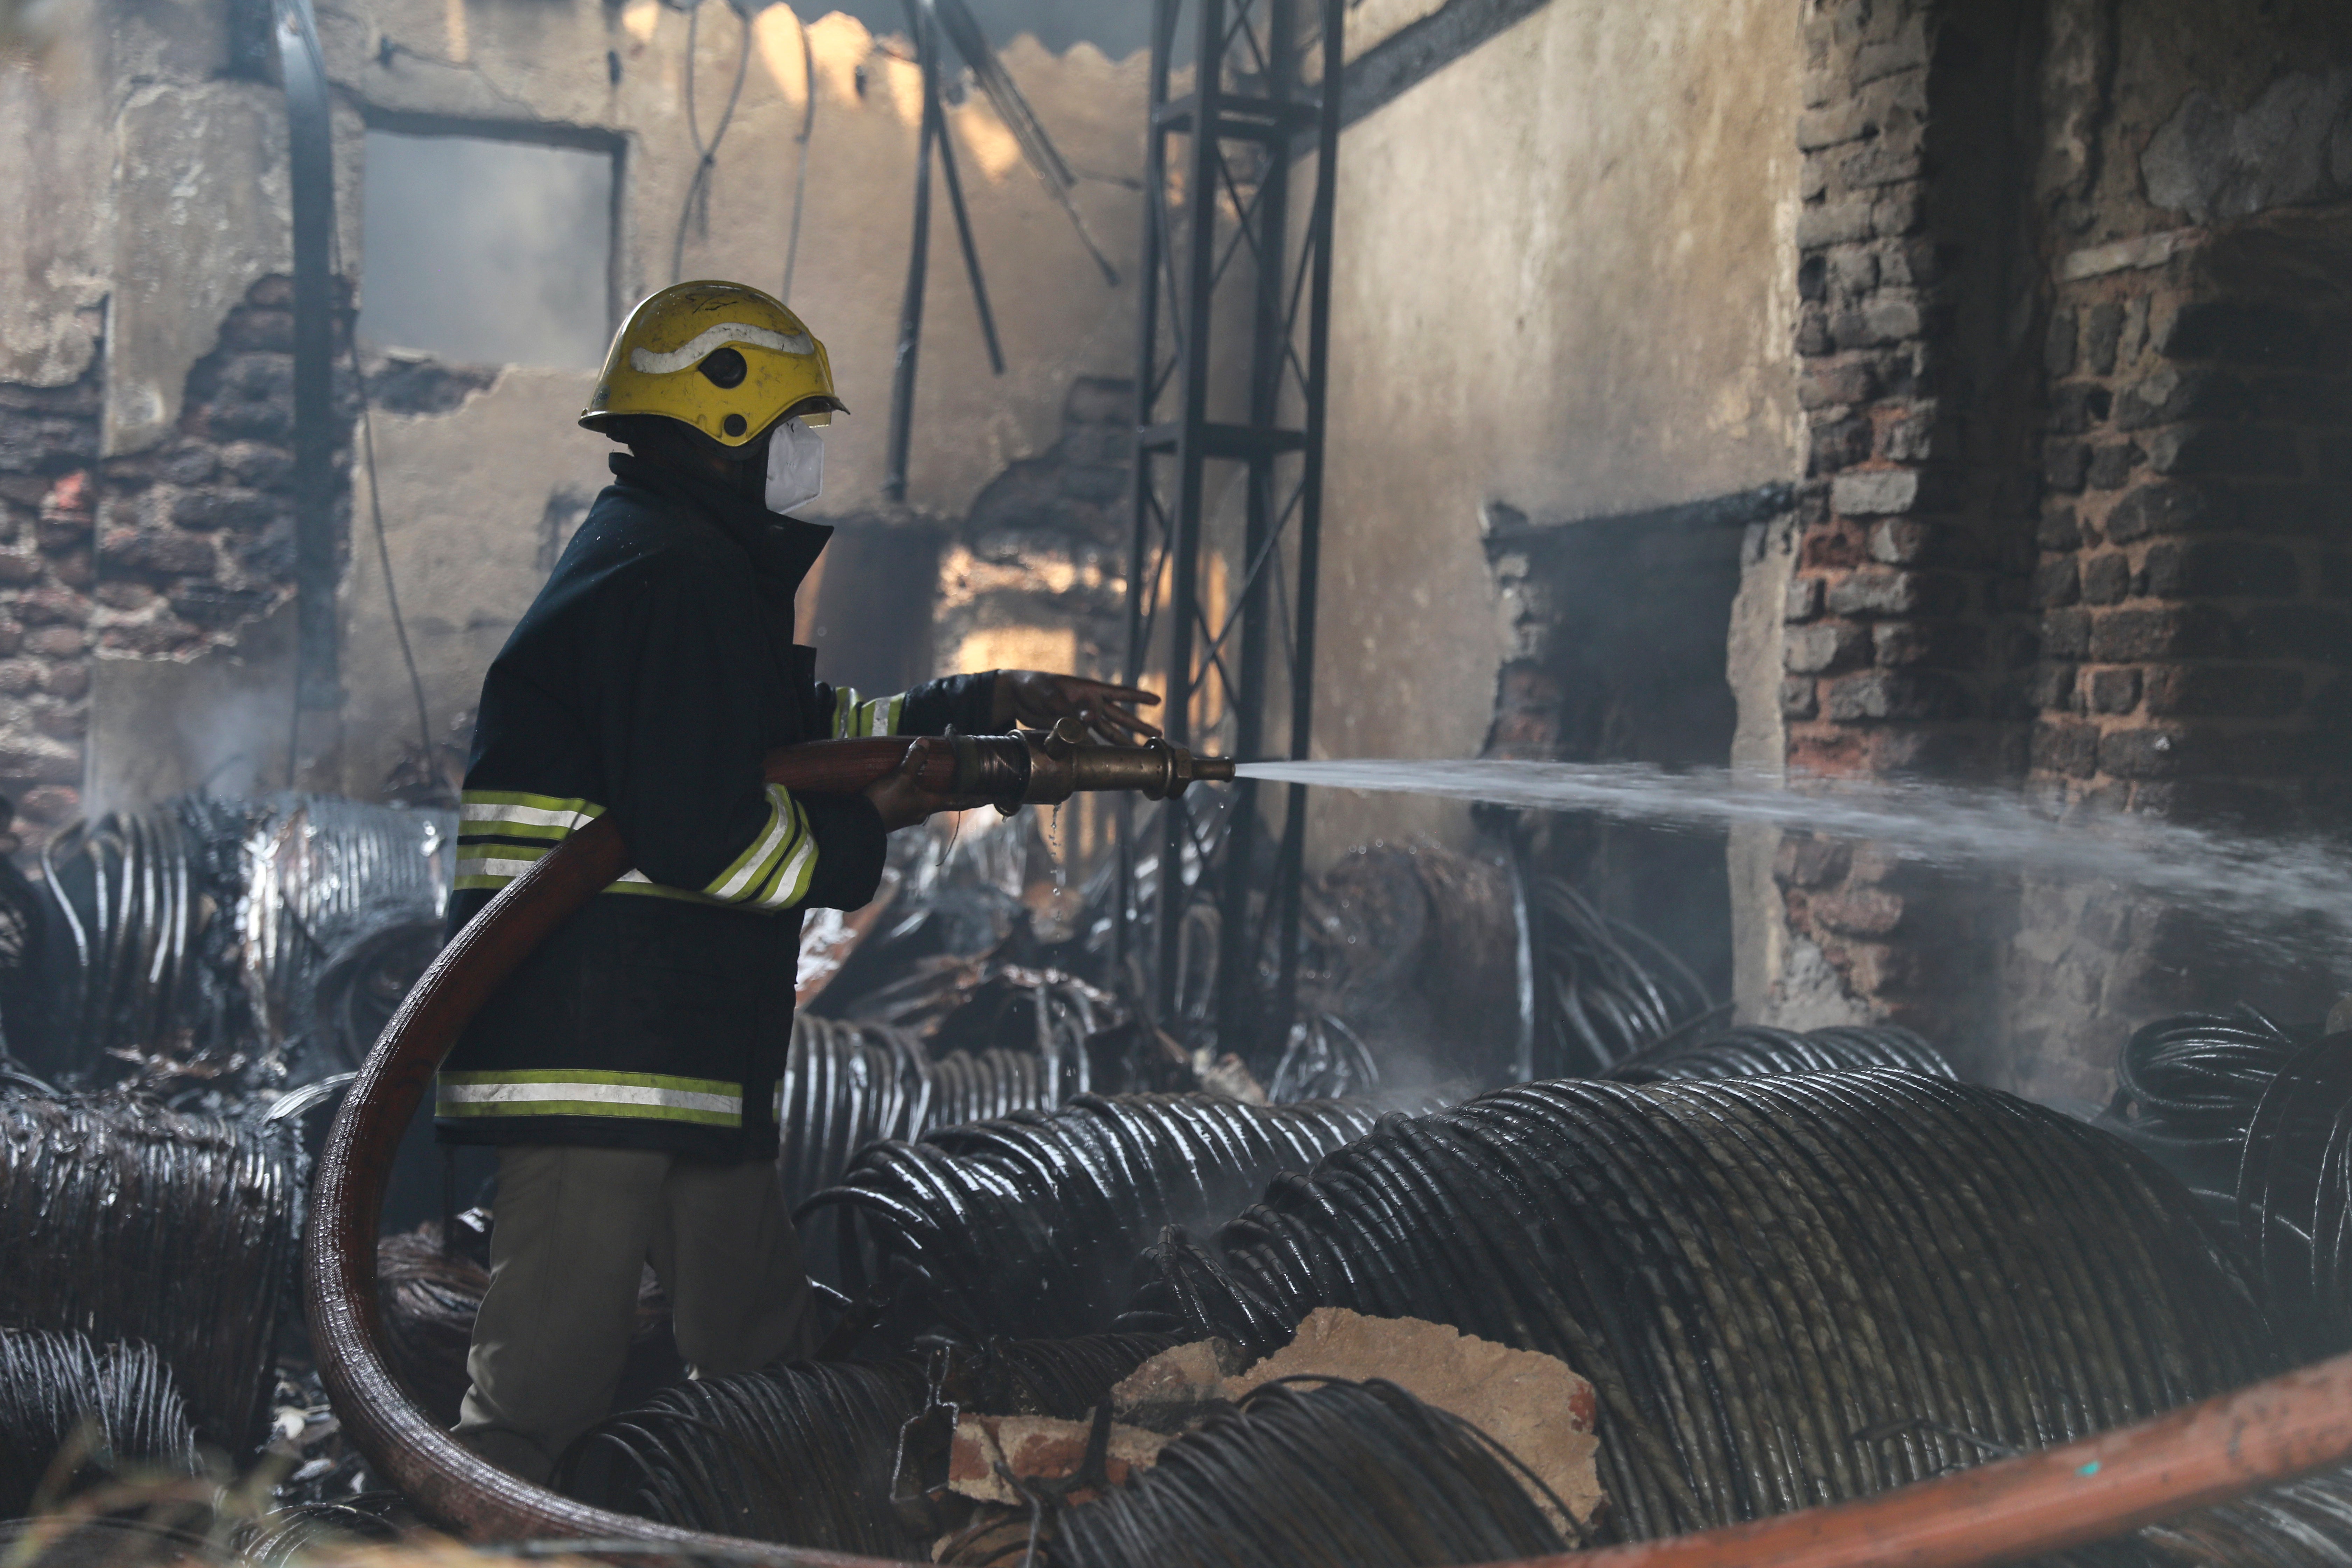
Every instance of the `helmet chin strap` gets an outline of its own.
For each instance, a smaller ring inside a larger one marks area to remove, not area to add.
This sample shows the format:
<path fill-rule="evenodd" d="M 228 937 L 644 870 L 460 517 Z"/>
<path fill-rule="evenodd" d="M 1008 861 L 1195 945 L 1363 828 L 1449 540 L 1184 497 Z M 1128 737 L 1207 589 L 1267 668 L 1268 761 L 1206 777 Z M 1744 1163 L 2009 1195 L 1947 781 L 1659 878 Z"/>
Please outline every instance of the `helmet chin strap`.
<path fill-rule="evenodd" d="M 763 503 L 770 511 L 782 514 L 817 498 L 823 489 L 824 440 L 798 416 L 783 421 L 775 427 L 769 438 Z"/>

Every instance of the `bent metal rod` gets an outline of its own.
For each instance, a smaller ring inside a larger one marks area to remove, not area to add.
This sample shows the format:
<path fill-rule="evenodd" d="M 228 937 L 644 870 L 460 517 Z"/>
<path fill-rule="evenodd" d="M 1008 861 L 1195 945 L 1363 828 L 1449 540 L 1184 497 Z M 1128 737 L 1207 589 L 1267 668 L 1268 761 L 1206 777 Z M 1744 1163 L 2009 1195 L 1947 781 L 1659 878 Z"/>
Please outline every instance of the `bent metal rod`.
<path fill-rule="evenodd" d="M 443 1057 L 488 994 L 550 931 L 628 868 L 630 855 L 609 815 L 581 828 L 501 891 L 436 959 L 387 1027 L 342 1103 L 321 1156 L 304 1248 L 304 1302 L 324 1383 L 343 1427 L 372 1464 L 431 1519 L 478 1542 L 549 1538 L 643 1542 L 769 1563 L 842 1568 L 865 1561 L 679 1530 L 588 1506 L 507 1475 L 472 1455 L 425 1416 L 398 1386 L 386 1363 L 374 1274 L 379 1217 L 394 1151 Z M 2352 1460 L 2352 1355 L 2346 1354 L 2124 1429 L 1838 1505 L 1549 1563 L 1585 1568 L 1973 1568 L 2096 1540 Z M 1141 747 L 1093 746 L 1060 725 L 1052 735 L 822 742 L 771 753 L 767 780 L 806 793 L 851 793 L 898 770 L 914 744 L 925 745 L 919 777 L 926 787 L 983 804 L 1054 804 L 1082 789 L 1133 789 L 1157 799 L 1181 793 L 1192 781 L 1231 779 L 1234 764 L 1159 742 Z"/>

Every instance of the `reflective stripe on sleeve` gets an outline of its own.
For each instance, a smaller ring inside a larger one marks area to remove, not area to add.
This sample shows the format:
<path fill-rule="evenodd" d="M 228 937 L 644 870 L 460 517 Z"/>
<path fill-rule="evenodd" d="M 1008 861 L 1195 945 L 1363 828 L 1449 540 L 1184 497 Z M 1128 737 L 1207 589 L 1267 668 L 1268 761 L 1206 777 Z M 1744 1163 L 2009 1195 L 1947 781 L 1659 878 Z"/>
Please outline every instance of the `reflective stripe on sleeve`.
<path fill-rule="evenodd" d="M 722 901 L 773 910 L 792 906 L 804 897 L 816 865 L 816 850 L 804 811 L 782 787 L 770 784 L 766 789 L 772 810 L 761 833 L 739 858 L 702 890 L 709 896 Z"/>
<path fill-rule="evenodd" d="M 904 693 L 865 701 L 855 688 L 836 689 L 833 734 L 837 740 L 898 734 L 906 699 Z"/>
<path fill-rule="evenodd" d="M 604 807 L 583 798 L 551 796 L 520 791 L 467 790 L 462 796 L 454 890 L 495 892 L 506 887 L 573 832 L 604 815 Z M 656 884 L 634 868 L 605 889 L 605 893 L 645 896 L 764 911 L 789 908 L 804 898 L 815 867 L 815 849 L 803 812 L 780 787 L 769 786 L 771 815 L 751 847 L 709 886 L 698 890 Z"/>
<path fill-rule="evenodd" d="M 670 1121 L 730 1128 L 740 1127 L 742 1105 L 740 1085 L 725 1081 L 640 1073 L 555 1069 L 528 1069 L 512 1071 L 445 1072 L 439 1075 L 436 1110 L 441 1117 L 563 1115 Z"/>

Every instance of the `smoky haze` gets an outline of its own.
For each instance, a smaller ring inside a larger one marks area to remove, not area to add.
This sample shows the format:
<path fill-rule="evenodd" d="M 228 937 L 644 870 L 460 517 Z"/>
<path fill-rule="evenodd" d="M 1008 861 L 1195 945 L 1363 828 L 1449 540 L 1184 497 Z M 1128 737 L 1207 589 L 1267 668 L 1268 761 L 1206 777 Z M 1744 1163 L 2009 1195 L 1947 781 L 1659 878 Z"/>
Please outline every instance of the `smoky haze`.
<path fill-rule="evenodd" d="M 1024 31 L 1034 35 L 1044 46 L 1058 54 L 1080 40 L 1091 43 L 1115 60 L 1148 45 L 1150 0 L 969 0 L 970 7 L 991 42 L 1001 47 Z M 875 33 L 906 33 L 907 20 L 903 0 L 807 0 L 799 9 L 807 20 L 834 10 L 853 16 Z"/>
<path fill-rule="evenodd" d="M 609 279 L 614 163 L 608 153 L 462 135 L 416 135 L 371 130 L 366 138 L 362 235 L 363 277 L 359 333 L 374 346 L 421 351 L 459 363 L 593 369 L 599 364 L 610 331 Z"/>

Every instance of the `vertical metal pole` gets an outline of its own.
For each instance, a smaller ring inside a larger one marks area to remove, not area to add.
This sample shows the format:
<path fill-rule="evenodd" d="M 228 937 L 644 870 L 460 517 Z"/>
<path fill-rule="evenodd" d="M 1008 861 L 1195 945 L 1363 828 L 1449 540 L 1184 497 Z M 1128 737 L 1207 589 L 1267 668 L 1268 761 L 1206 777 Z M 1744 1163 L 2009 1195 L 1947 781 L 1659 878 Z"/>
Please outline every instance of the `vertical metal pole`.
<path fill-rule="evenodd" d="M 1168 101 L 1174 34 L 1181 0 L 1154 0 L 1150 88 L 1148 97 L 1136 395 L 1131 534 L 1128 574 L 1126 684 L 1136 685 L 1143 675 L 1149 657 L 1145 633 L 1146 609 L 1158 584 L 1144 579 L 1152 556 L 1148 531 L 1153 514 L 1158 478 L 1154 454 L 1143 444 L 1143 433 L 1154 421 L 1158 374 L 1162 249 L 1168 240 L 1166 131 L 1160 112 Z M 1132 798 L 1127 791 L 1116 795 L 1118 895 L 1114 922 L 1115 959 L 1122 977 L 1133 954 L 1132 923 L 1136 866 Z"/>
<path fill-rule="evenodd" d="M 1177 443 L 1178 487 L 1173 527 L 1169 667 L 1171 684 L 1165 726 L 1171 742 L 1188 745 L 1192 740 L 1192 707 L 1200 684 L 1192 668 L 1205 463 L 1201 427 L 1205 424 L 1215 252 L 1220 120 L 1223 95 L 1225 0 L 1200 0 L 1192 154 L 1186 195 L 1188 216 L 1183 342 L 1181 433 Z M 1181 796 L 1163 805 L 1156 990 L 1160 1016 L 1172 1017 L 1177 992 L 1181 934 L 1188 901 L 1182 881 L 1182 849 L 1190 830 Z"/>
<path fill-rule="evenodd" d="M 1336 170 L 1340 128 L 1345 0 L 1322 0 L 1322 59 L 1316 192 L 1306 241 L 1314 247 L 1309 274 L 1309 339 L 1306 367 L 1306 424 L 1297 569 L 1297 652 L 1293 671 L 1290 757 L 1306 760 L 1310 750 L 1323 470 L 1327 426 L 1326 404 Z M 1277 1015 L 1286 1020 L 1295 1014 L 1298 960 L 1298 934 L 1307 810 L 1307 786 L 1293 784 L 1288 790 L 1277 887 Z"/>
<path fill-rule="evenodd" d="M 902 305 L 889 416 L 884 492 L 892 500 L 906 499 L 912 416 L 927 277 L 930 205 L 930 179 L 934 142 L 941 128 L 936 77 L 936 41 L 929 5 L 921 0 L 905 0 L 906 12 L 920 63 L 925 100 L 921 117 L 909 263 Z"/>
<path fill-rule="evenodd" d="M 289 755 L 289 777 L 298 769 L 302 714 L 337 711 L 341 707 L 336 596 L 340 553 L 334 517 L 333 279 L 330 268 L 334 224 L 331 115 L 327 85 L 308 0 L 285 0 L 276 14 L 276 29 L 289 117 L 293 279 L 293 451 L 296 501 L 297 710 L 296 742 Z"/>
<path fill-rule="evenodd" d="M 1258 830 L 1255 783 L 1244 780 L 1234 784 L 1228 814 L 1221 895 L 1218 1020 L 1220 1047 L 1248 1053 L 1260 1028 L 1270 1021 L 1278 1030 L 1288 1019 L 1265 1019 L 1255 973 L 1265 933 L 1252 913 Z M 1256 432 L 1270 432 L 1276 426 L 1287 332 L 1284 294 L 1287 273 L 1287 200 L 1291 153 L 1286 139 L 1266 142 L 1254 219 L 1244 216 L 1256 232 L 1248 423 Z M 1267 713 L 1266 665 L 1272 635 L 1268 571 L 1251 575 L 1238 609 L 1240 633 L 1234 755 L 1253 759 L 1263 752 Z M 1299 98 L 1297 0 L 1266 0 L 1267 96 L 1276 105 L 1287 105 Z M 1243 570 L 1252 571 L 1271 536 L 1276 516 L 1276 451 L 1263 443 L 1249 455 Z"/>

